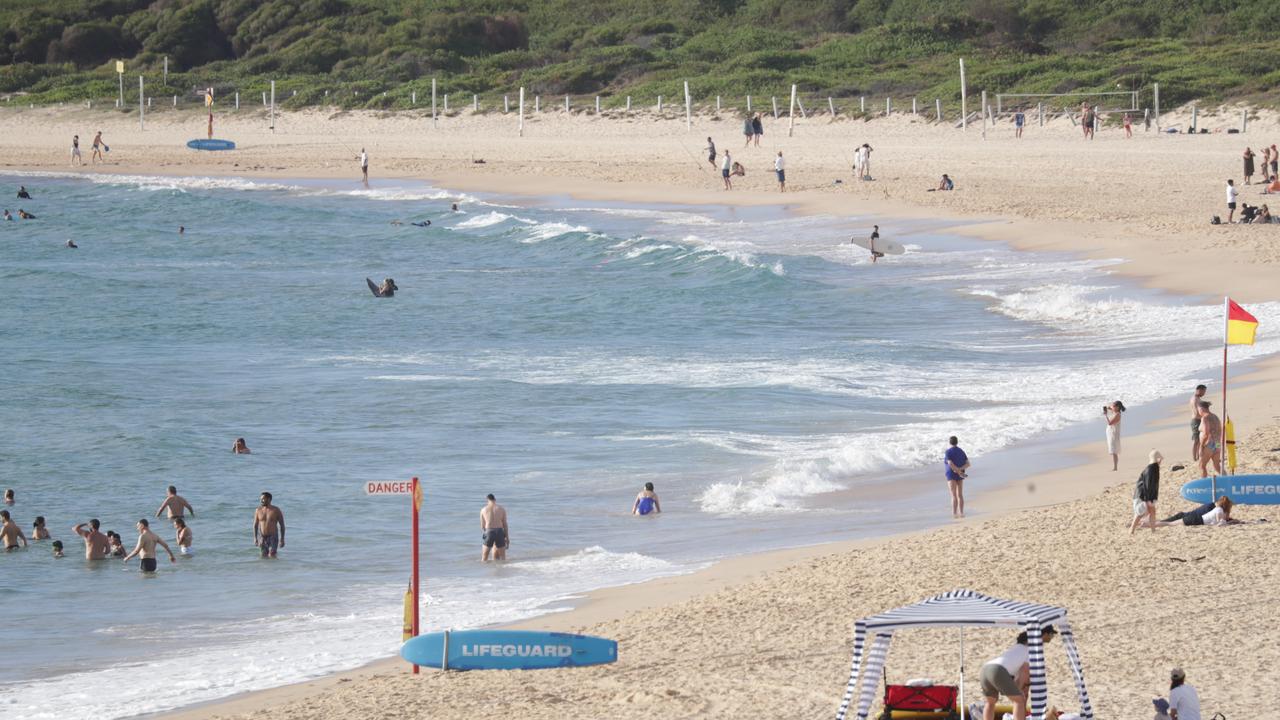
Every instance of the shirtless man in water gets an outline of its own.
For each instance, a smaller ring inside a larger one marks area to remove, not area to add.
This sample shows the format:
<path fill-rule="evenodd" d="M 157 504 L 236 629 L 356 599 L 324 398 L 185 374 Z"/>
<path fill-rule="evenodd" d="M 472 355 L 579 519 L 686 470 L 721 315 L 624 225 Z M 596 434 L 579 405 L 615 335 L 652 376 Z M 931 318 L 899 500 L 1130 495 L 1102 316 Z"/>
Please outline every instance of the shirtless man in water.
<path fill-rule="evenodd" d="M 482 562 L 488 562 L 492 551 L 493 559 L 498 561 L 505 560 L 505 555 L 509 542 L 509 536 L 506 511 L 501 505 L 497 504 L 494 494 L 488 494 L 486 504 L 480 512 L 483 544 L 482 557 Z"/>
<path fill-rule="evenodd" d="M 85 523 L 79 523 L 72 530 L 84 540 L 85 550 L 85 556 L 87 560 L 107 559 L 111 553 L 111 545 L 108 536 L 100 532 L 100 521 L 95 518 Z"/>
<path fill-rule="evenodd" d="M 176 487 L 170 484 L 167 489 L 167 496 L 155 513 L 155 517 L 159 518 L 163 512 L 167 512 L 167 518 L 171 520 L 184 517 L 184 509 L 194 517 L 194 510 L 190 504 L 184 498 L 177 494 Z"/>
<path fill-rule="evenodd" d="M 5 553 L 19 549 L 18 541 L 21 540 L 23 549 L 28 546 L 28 542 L 20 527 L 12 520 L 8 510 L 0 510 L 0 539 L 4 547 Z"/>
<path fill-rule="evenodd" d="M 133 551 L 124 557 L 122 561 L 127 562 L 135 556 L 140 556 L 140 569 L 146 573 L 154 573 L 157 569 L 157 560 L 156 545 L 162 546 L 169 556 L 171 563 L 176 563 L 176 557 L 165 541 L 149 529 L 149 521 L 141 518 L 136 525 L 139 535 L 137 543 Z"/>
<path fill-rule="evenodd" d="M 1192 416 L 1191 423 L 1193 446 L 1192 459 L 1198 463 L 1201 443 L 1199 434 L 1201 422 L 1199 403 L 1202 401 L 1207 390 L 1206 386 L 1202 384 L 1196 386 L 1194 393 L 1190 400 L 1190 408 Z"/>
<path fill-rule="evenodd" d="M 254 522 L 254 531 L 255 545 L 260 548 L 261 556 L 275 558 L 278 548 L 283 548 L 285 544 L 285 523 L 282 511 L 277 507 L 271 504 L 272 494 L 264 491 L 260 497 L 260 507 L 255 511 Z"/>

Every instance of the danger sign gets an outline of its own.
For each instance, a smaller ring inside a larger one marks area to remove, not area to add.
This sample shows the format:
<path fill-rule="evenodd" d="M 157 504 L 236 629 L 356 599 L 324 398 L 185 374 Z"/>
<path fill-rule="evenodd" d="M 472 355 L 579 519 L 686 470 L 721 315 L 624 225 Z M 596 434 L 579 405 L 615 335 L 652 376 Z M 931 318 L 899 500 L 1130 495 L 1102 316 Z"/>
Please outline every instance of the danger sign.
<path fill-rule="evenodd" d="M 367 481 L 365 484 L 365 491 L 367 495 L 408 495 L 413 493 L 413 481 Z"/>

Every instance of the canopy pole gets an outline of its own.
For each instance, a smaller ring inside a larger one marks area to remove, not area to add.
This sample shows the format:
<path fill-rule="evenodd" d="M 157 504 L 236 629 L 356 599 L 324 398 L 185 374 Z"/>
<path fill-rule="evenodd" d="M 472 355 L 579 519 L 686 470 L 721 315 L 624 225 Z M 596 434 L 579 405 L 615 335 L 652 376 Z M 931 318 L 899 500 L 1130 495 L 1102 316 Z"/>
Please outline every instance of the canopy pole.
<path fill-rule="evenodd" d="M 958 628 L 959 636 L 959 701 L 961 716 L 964 720 L 969 720 L 967 706 L 965 702 L 965 686 L 964 681 L 965 677 L 964 658 L 964 639 L 963 628 Z"/>

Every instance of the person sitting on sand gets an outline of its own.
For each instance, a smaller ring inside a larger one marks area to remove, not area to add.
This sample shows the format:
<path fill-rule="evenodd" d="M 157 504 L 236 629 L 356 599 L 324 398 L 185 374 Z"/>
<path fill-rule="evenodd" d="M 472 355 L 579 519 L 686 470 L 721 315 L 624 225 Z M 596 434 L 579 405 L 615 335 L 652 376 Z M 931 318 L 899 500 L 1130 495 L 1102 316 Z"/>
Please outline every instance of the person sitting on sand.
<path fill-rule="evenodd" d="M 661 512 L 660 503 L 652 482 L 646 482 L 642 491 L 637 495 L 632 507 L 632 514 L 644 516 L 652 513 L 656 514 Z"/>
<path fill-rule="evenodd" d="M 1149 455 L 1149 464 L 1140 474 L 1134 496 L 1134 516 L 1130 529 L 1131 536 L 1146 518 L 1146 524 L 1155 532 L 1157 525 L 1155 514 L 1155 503 L 1158 498 L 1160 466 L 1164 456 L 1157 450 L 1152 450 Z"/>
<path fill-rule="evenodd" d="M 1272 217 L 1266 204 L 1263 204 L 1259 209 L 1258 213 L 1255 219 L 1255 223 L 1265 224 L 1269 224 L 1273 222 Z"/>
<path fill-rule="evenodd" d="M 1280 193 L 1280 177 L 1273 175 L 1270 178 L 1270 183 L 1263 189 L 1262 194 L 1269 194 Z"/>
<path fill-rule="evenodd" d="M 1227 496 L 1223 495 L 1215 502 L 1204 503 L 1190 511 L 1177 513 L 1170 517 L 1158 522 L 1158 526 L 1164 527 L 1181 525 L 1183 526 L 1220 525 L 1232 524 L 1233 520 L 1230 515 L 1234 503 Z"/>
<path fill-rule="evenodd" d="M 745 176 L 745 167 L 740 163 L 735 160 L 732 164 L 732 170 L 731 175 L 736 176 Z"/>
<path fill-rule="evenodd" d="M 952 191 L 954 188 L 954 183 L 948 175 L 944 173 L 937 188 L 938 191 Z"/>
<path fill-rule="evenodd" d="M 1014 720 L 1027 720 L 1027 696 L 1030 685 L 1028 633 L 1024 631 L 1018 635 L 1016 643 L 999 656 L 990 660 L 982 666 L 980 673 L 980 682 L 985 702 L 983 713 L 983 720 L 994 720 L 996 705 L 1000 695 L 1004 695 L 1014 704 Z M 1042 642 L 1046 643 L 1058 634 L 1056 629 L 1050 624 L 1041 630 Z"/>
<path fill-rule="evenodd" d="M 17 194 L 17 199 L 31 199 L 31 197 L 27 190 L 25 186 L 21 186 Z"/>
<path fill-rule="evenodd" d="M 1242 202 L 1241 209 L 1240 224 L 1251 224 L 1255 221 L 1258 211 L 1257 206 L 1251 206 L 1247 203 Z"/>
<path fill-rule="evenodd" d="M 19 217 L 25 220 L 36 219 L 36 216 L 20 208 L 19 211 Z"/>
<path fill-rule="evenodd" d="M 232 451 L 235 454 L 251 454 L 251 450 L 247 447 L 245 439 L 242 437 L 235 440 Z"/>

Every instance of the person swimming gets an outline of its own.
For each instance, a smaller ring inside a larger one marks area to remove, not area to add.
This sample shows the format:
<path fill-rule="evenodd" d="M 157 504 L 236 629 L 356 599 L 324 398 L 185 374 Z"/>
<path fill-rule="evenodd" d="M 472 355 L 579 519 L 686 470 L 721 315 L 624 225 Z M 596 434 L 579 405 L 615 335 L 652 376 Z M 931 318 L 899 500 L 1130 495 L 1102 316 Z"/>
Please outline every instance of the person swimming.
<path fill-rule="evenodd" d="M 451 211 L 456 212 L 459 210 L 457 203 L 452 203 L 451 207 Z"/>
<path fill-rule="evenodd" d="M 659 513 L 661 512 L 660 503 L 652 482 L 646 482 L 642 491 L 638 493 L 633 504 L 632 514 L 642 516 Z"/>
<path fill-rule="evenodd" d="M 25 220 L 32 219 L 36 219 L 36 216 L 28 212 L 21 208 L 19 210 L 19 217 Z"/>
<path fill-rule="evenodd" d="M 78 248 L 78 246 L 73 240 L 69 239 L 65 242 L 65 247 L 73 249 Z"/>
<path fill-rule="evenodd" d="M 396 290 L 399 290 L 393 279 L 388 277 L 384 279 L 383 283 L 377 288 L 377 295 L 380 297 L 393 297 Z"/>
<path fill-rule="evenodd" d="M 8 221 L 13 221 L 14 219 L 9 210 L 4 208 L 3 215 L 3 220 Z"/>
<path fill-rule="evenodd" d="M 427 227 L 431 225 L 431 220 L 426 220 L 422 222 L 412 222 L 411 224 L 415 226 L 422 227 Z"/>
<path fill-rule="evenodd" d="M 32 199 L 25 186 L 21 186 L 17 194 L 17 199 Z"/>

